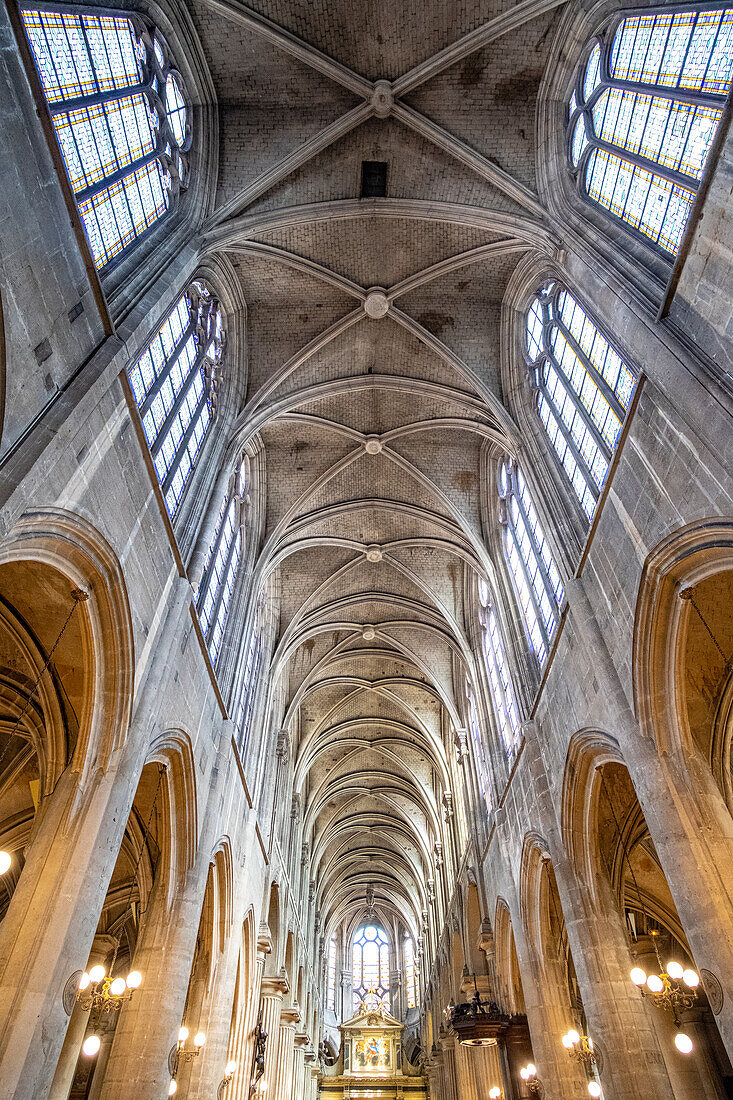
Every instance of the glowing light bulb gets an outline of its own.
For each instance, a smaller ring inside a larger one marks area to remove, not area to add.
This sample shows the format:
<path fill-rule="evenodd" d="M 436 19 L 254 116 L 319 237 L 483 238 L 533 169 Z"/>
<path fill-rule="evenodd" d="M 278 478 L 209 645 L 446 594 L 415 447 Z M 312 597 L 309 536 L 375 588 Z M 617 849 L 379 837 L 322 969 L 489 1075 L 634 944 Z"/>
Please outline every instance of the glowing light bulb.
<path fill-rule="evenodd" d="M 529 1063 L 526 1068 L 527 1068 L 528 1076 L 532 1077 L 536 1076 L 536 1068 L 533 1063 Z"/>
<path fill-rule="evenodd" d="M 562 1038 L 562 1042 L 563 1046 L 567 1049 L 571 1049 L 573 1045 L 572 1040 L 569 1034 L 565 1034 Z"/>
<path fill-rule="evenodd" d="M 568 1037 L 573 1045 L 574 1045 L 580 1041 L 580 1036 L 576 1029 L 570 1029 L 568 1033 Z"/>
<path fill-rule="evenodd" d="M 489 1094 L 490 1100 L 499 1100 L 501 1093 L 499 1086 L 495 1086 L 490 1089 Z"/>
<path fill-rule="evenodd" d="M 85 1040 L 82 1047 L 82 1050 L 85 1056 L 92 1057 L 97 1054 L 100 1048 L 101 1044 L 100 1038 L 96 1035 L 90 1035 Z"/>
<path fill-rule="evenodd" d="M 204 1044 L 206 1040 L 205 1034 L 200 1031 L 195 1035 L 193 1040 L 194 1044 L 197 1048 L 201 1048 Z"/>
<path fill-rule="evenodd" d="M 664 986 L 660 977 L 656 975 L 650 975 L 647 979 L 646 984 L 650 991 L 654 993 L 662 993 Z"/>
<path fill-rule="evenodd" d="M 126 987 L 125 979 L 121 977 L 117 977 L 111 982 L 109 991 L 112 996 L 121 996 L 125 993 Z"/>
<path fill-rule="evenodd" d="M 89 969 L 89 976 L 91 983 L 96 984 L 100 982 L 104 979 L 106 971 L 104 965 L 98 964 Z"/>
<path fill-rule="evenodd" d="M 685 984 L 691 988 L 697 988 L 700 981 L 698 974 L 690 968 L 683 970 L 682 978 Z"/>
<path fill-rule="evenodd" d="M 520 1070 L 520 1075 L 523 1080 L 528 1080 L 529 1076 L 528 1069 L 525 1067 Z"/>
<path fill-rule="evenodd" d="M 90 978 L 89 974 L 85 971 L 80 978 L 78 987 L 80 991 L 84 990 L 89 986 L 90 982 Z"/>
<path fill-rule="evenodd" d="M 599 1084 L 594 1081 L 588 1082 L 588 1091 L 591 1097 L 597 1098 L 601 1096 L 601 1088 Z"/>
<path fill-rule="evenodd" d="M 647 980 L 647 976 L 644 970 L 639 967 L 634 967 L 630 972 L 630 978 L 635 985 L 639 987 L 643 986 Z"/>
<path fill-rule="evenodd" d="M 667 963 L 667 974 L 673 979 L 678 980 L 682 978 L 684 971 L 682 966 L 677 961 L 671 961 Z"/>
<path fill-rule="evenodd" d="M 183 1044 L 187 1040 L 189 1035 L 189 1031 L 187 1027 L 181 1026 L 179 1030 L 178 1037 L 178 1042 Z"/>
<path fill-rule="evenodd" d="M 168 1093 L 169 1096 L 173 1096 L 177 1090 L 177 1082 L 175 1079 L 171 1079 L 169 1086 Z"/>
<path fill-rule="evenodd" d="M 693 1043 L 690 1037 L 684 1033 L 678 1032 L 675 1036 L 674 1042 L 679 1052 L 685 1054 L 689 1054 L 693 1049 Z"/>
<path fill-rule="evenodd" d="M 128 988 L 133 990 L 139 988 L 142 982 L 142 976 L 140 972 L 136 971 L 131 971 L 128 975 L 126 982 Z"/>
<path fill-rule="evenodd" d="M 5 874 L 9 870 L 12 861 L 10 853 L 6 851 L 0 851 L 0 875 Z"/>
<path fill-rule="evenodd" d="M 225 1069 L 225 1076 L 232 1076 L 237 1068 L 237 1063 L 234 1059 L 227 1062 Z"/>

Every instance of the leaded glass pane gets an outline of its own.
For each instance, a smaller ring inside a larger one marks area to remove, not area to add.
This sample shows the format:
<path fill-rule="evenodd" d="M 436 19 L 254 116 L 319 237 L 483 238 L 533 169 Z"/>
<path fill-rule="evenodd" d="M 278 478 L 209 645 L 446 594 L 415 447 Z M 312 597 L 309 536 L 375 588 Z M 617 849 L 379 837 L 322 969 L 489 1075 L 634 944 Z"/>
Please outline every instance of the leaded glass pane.
<path fill-rule="evenodd" d="M 156 161 L 143 166 L 112 185 L 79 202 L 79 209 L 82 216 L 96 266 L 101 266 L 117 255 L 133 240 L 153 224 L 164 213 L 168 206 L 169 180 L 165 177 L 160 163 Z"/>
<path fill-rule="evenodd" d="M 593 150 L 582 179 L 586 195 L 670 254 L 678 251 L 695 194 L 722 115 L 721 96 L 728 93 L 733 75 L 733 9 L 666 12 L 625 18 L 618 26 L 611 45 L 609 77 L 604 77 L 599 48 L 596 44 L 586 66 L 580 115 L 574 117 L 570 161 L 577 168 L 585 142 L 605 144 Z M 654 87 L 683 90 L 692 101 L 682 102 L 671 96 L 654 95 Z M 570 106 L 575 112 L 578 99 L 574 91 Z M 626 87 L 614 86 L 617 81 L 626 81 Z"/>
<path fill-rule="evenodd" d="M 490 608 L 484 623 L 484 650 L 494 711 L 503 745 L 507 755 L 512 755 L 516 747 L 520 730 L 519 714 L 503 642 L 494 610 Z"/>
<path fill-rule="evenodd" d="M 390 1000 L 389 987 L 390 981 L 389 958 L 389 943 L 385 930 L 375 925 L 367 925 L 358 929 L 353 937 L 352 948 L 354 1009 L 357 1010 L 363 1001 L 368 998 L 371 1003 L 382 1004 L 389 1010 Z"/>
<path fill-rule="evenodd" d="M 170 73 L 166 79 L 165 92 L 165 101 L 166 113 L 174 139 L 179 146 L 184 145 L 185 133 L 186 110 L 185 104 L 176 80 Z"/>
<path fill-rule="evenodd" d="M 145 96 L 139 95 L 55 115 L 53 121 L 72 186 L 77 192 L 85 189 L 154 151 L 155 141 L 152 126 L 153 117 Z"/>
<path fill-rule="evenodd" d="M 39 10 L 23 10 L 22 15 L 46 96 L 51 104 L 78 97 L 126 88 L 141 83 L 141 71 L 137 56 L 132 23 L 126 18 Z"/>

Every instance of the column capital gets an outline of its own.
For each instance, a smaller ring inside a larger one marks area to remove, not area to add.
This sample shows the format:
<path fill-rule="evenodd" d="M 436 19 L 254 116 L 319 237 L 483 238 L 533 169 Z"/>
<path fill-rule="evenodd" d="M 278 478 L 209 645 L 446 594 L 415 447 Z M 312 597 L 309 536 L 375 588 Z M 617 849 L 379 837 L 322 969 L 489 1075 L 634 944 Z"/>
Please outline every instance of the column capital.
<path fill-rule="evenodd" d="M 281 998 L 289 992 L 289 983 L 286 974 L 283 973 L 275 976 L 263 976 L 261 984 L 261 992 L 263 997 L 279 997 Z"/>
<path fill-rule="evenodd" d="M 294 1029 L 301 1019 L 300 1007 L 296 1002 L 291 1005 L 283 1008 L 280 1019 L 281 1021 L 281 1027 L 288 1026 Z"/>

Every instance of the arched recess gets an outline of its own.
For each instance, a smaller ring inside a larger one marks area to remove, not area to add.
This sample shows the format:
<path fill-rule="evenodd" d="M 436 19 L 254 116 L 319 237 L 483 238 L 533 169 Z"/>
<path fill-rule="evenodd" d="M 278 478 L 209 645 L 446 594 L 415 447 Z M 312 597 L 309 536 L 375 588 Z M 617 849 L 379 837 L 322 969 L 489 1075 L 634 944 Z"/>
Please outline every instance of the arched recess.
<path fill-rule="evenodd" d="M 616 975 L 622 984 L 613 999 L 620 1006 L 623 995 L 632 999 L 634 1014 L 625 1013 L 626 1039 L 629 1051 L 646 1044 L 641 1032 L 650 1028 L 674 1096 L 689 1100 L 700 1094 L 723 1098 L 732 1068 L 717 1029 L 706 992 L 717 995 L 714 975 L 706 986 L 704 972 L 693 1014 L 683 1014 L 681 1029 L 691 1034 L 695 1045 L 694 1057 L 682 1059 L 674 1047 L 675 1030 L 671 1016 L 638 998 L 628 973 L 633 965 L 640 965 L 648 973 L 660 973 L 671 959 L 699 968 L 628 770 L 613 738 L 599 731 L 580 731 L 571 739 L 565 773 L 563 797 L 563 830 L 570 857 L 589 885 L 605 950 L 605 969 L 609 979 Z"/>
<path fill-rule="evenodd" d="M 101 534 L 84 519 L 60 508 L 23 514 L 0 544 L 0 592 L 17 610 L 47 655 L 73 602 L 71 590 L 81 589 L 90 596 L 74 613 L 78 652 L 72 666 L 82 671 L 75 710 L 78 729 L 69 763 L 79 775 L 80 796 L 86 780 L 95 768 L 107 769 L 113 752 L 121 747 L 129 726 L 134 684 L 134 644 L 130 612 L 123 574 L 115 553 Z"/>
<path fill-rule="evenodd" d="M 494 924 L 497 982 L 497 993 L 500 998 L 500 1006 L 510 1015 L 525 1014 L 526 1008 L 523 987 L 510 911 L 506 902 L 501 897 L 497 899 Z"/>
<path fill-rule="evenodd" d="M 282 942 L 280 902 L 280 889 L 277 881 L 270 884 L 266 924 L 270 935 L 271 949 L 266 964 L 265 971 L 268 976 L 278 975 L 282 964 Z"/>

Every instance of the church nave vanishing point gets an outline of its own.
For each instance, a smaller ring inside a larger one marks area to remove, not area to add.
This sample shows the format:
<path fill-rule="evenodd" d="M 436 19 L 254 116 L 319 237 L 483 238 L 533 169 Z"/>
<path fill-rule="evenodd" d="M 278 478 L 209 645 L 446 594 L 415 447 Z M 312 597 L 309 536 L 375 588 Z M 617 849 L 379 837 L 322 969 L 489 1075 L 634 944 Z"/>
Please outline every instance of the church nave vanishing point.
<path fill-rule="evenodd" d="M 720 4 L 605 0 L 126 0 L 5 0 L 0 18 L 0 1100 L 731 1100 L 733 1096 L 733 614 L 733 9 Z"/>

